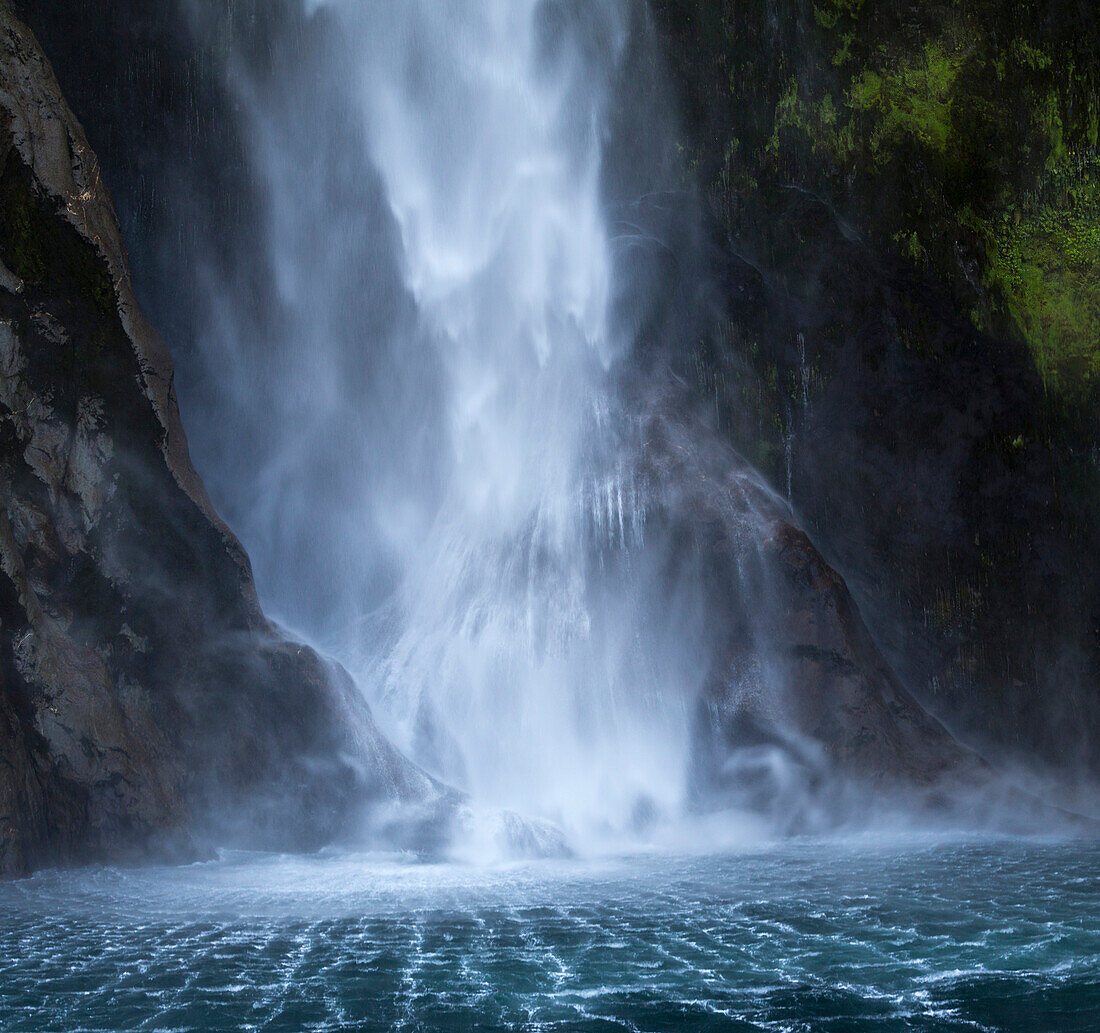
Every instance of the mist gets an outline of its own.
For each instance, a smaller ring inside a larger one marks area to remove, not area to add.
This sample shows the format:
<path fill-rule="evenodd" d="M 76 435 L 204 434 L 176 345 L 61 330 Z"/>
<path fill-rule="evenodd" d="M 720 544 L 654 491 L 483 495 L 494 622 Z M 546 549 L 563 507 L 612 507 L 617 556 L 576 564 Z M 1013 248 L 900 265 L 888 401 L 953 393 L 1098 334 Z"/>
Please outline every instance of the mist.
<path fill-rule="evenodd" d="M 226 48 L 225 80 L 251 203 L 246 249 L 229 265 L 214 240 L 196 242 L 196 350 L 181 374 L 180 396 L 197 465 L 250 554 L 265 610 L 349 670 L 387 736 L 418 765 L 492 815 L 512 812 L 564 828 L 571 844 L 650 838 L 692 814 L 726 813 L 733 827 L 800 831 L 861 819 L 862 782 L 888 771 L 936 770 L 920 740 L 891 734 L 891 746 L 845 771 L 819 736 L 844 735 L 833 712 L 807 701 L 820 674 L 791 664 L 808 647 L 792 629 L 789 576 L 774 557 L 775 526 L 797 521 L 785 499 L 724 442 L 721 408 L 691 388 L 696 343 L 722 331 L 720 266 L 694 185 L 678 151 L 679 128 L 649 13 L 632 3 L 385 4 L 335 1 L 233 9 L 227 21 L 202 4 L 188 15 L 197 40 L 217 36 Z M 877 695 L 907 694 L 872 678 L 858 705 L 891 722 Z M 928 821 L 903 792 L 877 810 Z"/>
<path fill-rule="evenodd" d="M 659 28 L 646 4 L 393 5 L 333 3 L 185 4 L 171 45 L 189 56 L 190 109 L 169 146 L 149 143 L 137 209 L 122 209 L 147 296 L 176 338 L 179 396 L 193 456 L 217 506 L 248 549 L 265 612 L 348 670 L 386 735 L 422 769 L 488 812 L 476 821 L 505 832 L 518 814 L 565 828 L 572 844 L 707 836 L 678 822 L 717 814 L 734 829 L 797 832 L 850 824 L 940 821 L 918 799 L 951 770 L 954 796 L 1006 794 L 914 701 L 878 653 L 917 685 L 909 627 L 878 604 L 861 556 L 850 597 L 823 569 L 802 586 L 800 520 L 790 503 L 804 497 L 803 438 L 785 431 L 783 470 L 759 463 L 751 396 L 763 390 L 748 363 L 713 372 L 742 346 L 730 337 L 730 290 L 745 291 L 688 160 Z M 800 335 L 798 419 L 822 418 L 812 398 L 813 356 Z M 757 297 L 764 333 L 787 334 L 770 285 Z M 827 557 L 843 557 L 844 530 L 816 524 Z M 1026 771 L 1015 778 L 1049 800 L 1052 789 Z M 1003 817 L 1012 821 L 1019 802 L 1009 792 Z M 985 800 L 982 822 L 1002 809 Z"/>
<path fill-rule="evenodd" d="M 669 0 L 0 0 L 0 1026 L 16 1029 L 340 1031 L 594 1029 L 1094 1030 L 1100 1011 L 1100 927 L 1092 683 L 1100 497 L 1095 490 L 1094 269 L 1085 247 L 1100 211 L 1091 37 L 1080 4 L 1018 5 Z"/>

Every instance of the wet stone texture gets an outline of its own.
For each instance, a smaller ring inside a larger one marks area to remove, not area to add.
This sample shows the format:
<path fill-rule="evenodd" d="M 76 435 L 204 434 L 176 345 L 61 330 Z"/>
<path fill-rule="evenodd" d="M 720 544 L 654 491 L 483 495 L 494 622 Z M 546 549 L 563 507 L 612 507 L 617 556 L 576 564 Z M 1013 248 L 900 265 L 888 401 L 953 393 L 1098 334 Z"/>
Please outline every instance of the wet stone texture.
<path fill-rule="evenodd" d="M 353 820 L 371 803 L 422 805 L 403 826 L 415 839 L 445 839 L 453 797 L 406 761 L 382 738 L 346 675 L 279 635 L 258 608 L 248 557 L 213 509 L 191 464 L 174 396 L 170 356 L 136 304 L 116 216 L 97 163 L 33 37 L 0 0 L 0 867 L 9 876 L 44 864 L 200 855 L 214 842 L 282 849 L 318 846 L 366 824 Z M 938 793 L 944 786 L 982 787 L 989 772 L 908 696 L 872 641 L 844 583 L 796 526 L 790 511 L 731 449 L 672 419 L 680 403 L 665 398 L 658 407 L 641 464 L 658 500 L 653 518 L 705 572 L 710 678 L 699 708 L 692 780 L 700 808 L 742 805 L 776 814 L 790 830 L 843 816 L 846 785 Z"/>

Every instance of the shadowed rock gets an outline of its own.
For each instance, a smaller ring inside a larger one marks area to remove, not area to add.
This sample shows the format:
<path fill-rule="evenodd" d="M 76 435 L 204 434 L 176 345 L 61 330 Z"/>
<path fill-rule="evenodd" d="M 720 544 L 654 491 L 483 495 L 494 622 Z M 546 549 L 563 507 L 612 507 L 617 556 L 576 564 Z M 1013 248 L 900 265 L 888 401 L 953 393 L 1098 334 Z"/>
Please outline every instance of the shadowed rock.
<path fill-rule="evenodd" d="M 10 874 L 48 863 L 195 856 L 216 842 L 283 849 L 311 848 L 360 830 L 425 853 L 443 851 L 455 832 L 524 852 L 563 853 L 568 849 L 557 830 L 506 813 L 486 822 L 400 755 L 381 735 L 347 675 L 282 635 L 261 615 L 245 551 L 215 513 L 191 464 L 176 405 L 168 352 L 138 310 L 113 209 L 90 150 L 30 32 L 0 2 L 0 817 L 0 870 Z M 699 703 L 691 788 L 701 809 L 738 805 L 773 815 L 788 831 L 842 820 L 853 804 L 852 786 L 888 795 L 909 794 L 956 809 L 960 800 L 1011 794 L 910 697 L 876 649 L 844 583 L 796 526 L 790 511 L 734 453 L 707 439 L 696 424 L 659 417 L 649 425 L 642 466 L 656 499 L 653 527 L 674 542 L 670 560 L 701 568 L 708 640 L 706 689 Z M 431 744 L 445 744 L 445 714 L 418 729 Z M 634 824 L 642 831 L 655 821 L 651 803 L 639 801 Z M 675 414 L 680 402 L 665 398 L 656 411 Z"/>

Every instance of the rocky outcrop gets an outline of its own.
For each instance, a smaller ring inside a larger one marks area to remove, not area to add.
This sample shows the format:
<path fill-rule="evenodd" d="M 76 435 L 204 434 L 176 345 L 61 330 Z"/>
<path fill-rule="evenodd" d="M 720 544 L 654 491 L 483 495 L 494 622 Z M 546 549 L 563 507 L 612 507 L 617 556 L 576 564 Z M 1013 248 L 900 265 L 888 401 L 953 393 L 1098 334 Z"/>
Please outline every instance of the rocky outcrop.
<path fill-rule="evenodd" d="M 474 821 L 455 798 L 401 757 L 381 736 L 346 675 L 281 635 L 260 613 L 245 551 L 216 515 L 191 464 L 176 405 L 168 353 L 137 307 L 116 219 L 96 162 L 33 38 L 0 1 L 0 706 L 0 872 L 16 873 L 44 863 L 197 855 L 216 842 L 287 848 L 315 846 L 359 829 L 433 848 Z M 963 747 L 907 693 L 874 642 L 846 585 L 797 526 L 789 508 L 735 452 L 706 434 L 678 395 L 653 404 L 641 465 L 656 501 L 651 523 L 674 543 L 670 560 L 703 568 L 709 673 L 697 713 L 692 793 L 700 810 L 746 805 L 791 830 L 837 821 L 869 799 L 903 794 L 943 806 L 1001 786 L 983 762 Z M 503 814 L 500 835 L 513 847 L 538 853 L 565 849 L 556 833 Z M 775 298 L 747 274 L 736 293 L 766 322 L 775 315 L 759 298 Z"/>
<path fill-rule="evenodd" d="M 352 818 L 372 804 L 419 803 L 431 811 L 442 791 L 384 741 L 346 675 L 286 638 L 262 616 L 244 550 L 213 509 L 191 464 L 174 396 L 170 357 L 136 303 L 116 216 L 96 161 L 32 34 L 0 1 L 0 874 L 16 874 L 44 864 L 202 854 L 212 842 L 290 848 L 317 846 L 361 825 Z"/>
<path fill-rule="evenodd" d="M 650 422 L 645 440 L 648 476 L 663 510 L 652 522 L 665 525 L 683 562 L 701 563 L 711 669 L 698 708 L 691 784 L 695 805 L 703 809 L 734 807 L 764 813 L 784 831 L 830 826 L 853 818 L 857 807 L 865 820 L 870 802 L 881 802 L 883 811 L 916 803 L 954 819 L 972 814 L 976 801 L 992 807 L 1013 793 L 982 759 L 964 747 L 908 693 L 877 648 L 842 577 L 830 567 L 795 521 L 788 507 L 729 446 L 661 416 Z M 678 404 L 665 398 L 654 410 L 674 413 Z"/>

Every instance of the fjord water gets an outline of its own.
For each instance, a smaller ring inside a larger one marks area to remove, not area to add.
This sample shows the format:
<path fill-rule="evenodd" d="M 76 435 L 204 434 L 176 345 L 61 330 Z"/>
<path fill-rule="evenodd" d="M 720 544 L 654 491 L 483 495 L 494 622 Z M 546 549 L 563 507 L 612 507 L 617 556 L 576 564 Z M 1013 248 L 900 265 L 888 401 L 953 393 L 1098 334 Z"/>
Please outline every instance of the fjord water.
<path fill-rule="evenodd" d="M 1100 1022 L 1100 848 L 1076 843 L 909 841 L 799 842 L 719 856 L 630 858 L 489 868 L 409 864 L 393 858 L 332 855 L 311 858 L 237 857 L 177 870 L 54 872 L 0 887 L 0 1027 L 9 1031 L 268 1031 L 272 1033 L 413 1030 L 658 1030 L 1092 1033 Z"/>

